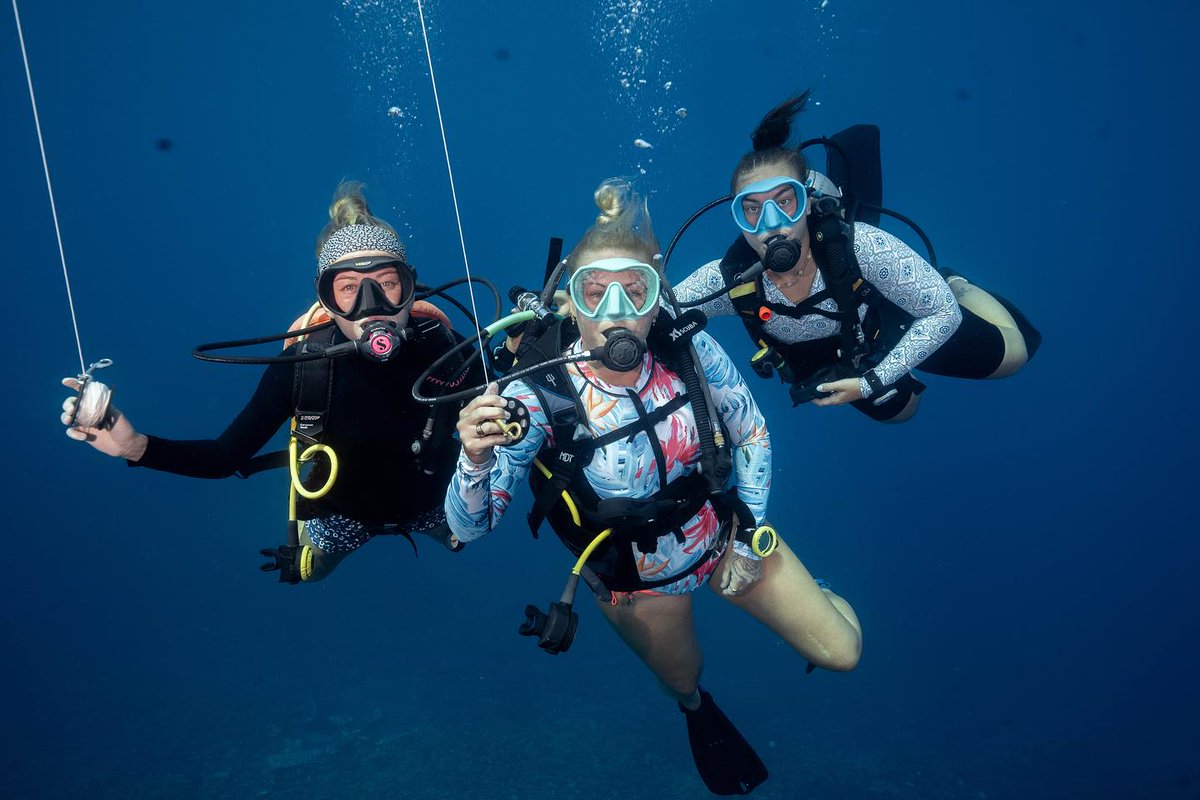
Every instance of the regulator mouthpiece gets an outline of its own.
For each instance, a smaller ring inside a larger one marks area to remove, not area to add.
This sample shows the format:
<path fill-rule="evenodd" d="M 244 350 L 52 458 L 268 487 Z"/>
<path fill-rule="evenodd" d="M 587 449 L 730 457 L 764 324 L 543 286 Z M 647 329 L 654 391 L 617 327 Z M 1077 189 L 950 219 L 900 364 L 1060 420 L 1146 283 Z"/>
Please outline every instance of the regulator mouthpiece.
<path fill-rule="evenodd" d="M 615 327 L 605 331 L 606 342 L 599 354 L 599 360 L 606 367 L 618 372 L 630 372 L 640 367 L 647 352 L 647 343 L 625 328 Z"/>
<path fill-rule="evenodd" d="M 386 362 L 398 353 L 403 342 L 404 337 L 394 323 L 378 320 L 374 320 L 363 326 L 363 333 L 357 343 L 357 349 L 362 356 L 371 360 L 379 362 Z"/>
<path fill-rule="evenodd" d="M 794 239 L 790 239 L 780 233 L 766 241 L 766 249 L 762 261 L 765 268 L 775 273 L 784 273 L 794 268 L 799 262 L 802 256 L 802 250 L 800 242 Z"/>

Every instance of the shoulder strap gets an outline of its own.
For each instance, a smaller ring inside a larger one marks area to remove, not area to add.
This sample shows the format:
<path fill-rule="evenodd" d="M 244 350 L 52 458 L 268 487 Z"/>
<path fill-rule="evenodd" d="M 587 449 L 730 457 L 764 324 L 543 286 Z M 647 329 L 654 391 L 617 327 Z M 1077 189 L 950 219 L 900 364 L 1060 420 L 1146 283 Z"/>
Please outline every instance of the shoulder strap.
<path fill-rule="evenodd" d="M 675 319 L 664 309 L 659 312 L 648 337 L 651 352 L 674 370 L 685 386 L 687 402 L 691 404 L 701 446 L 700 467 L 711 492 L 721 491 L 732 469 L 732 455 L 723 423 L 717 414 L 698 354 L 691 339 L 705 327 L 707 319 L 698 309 L 690 309 Z"/>
<path fill-rule="evenodd" d="M 535 393 L 552 429 L 553 445 L 543 447 L 543 459 L 533 468 L 547 470 L 546 481 L 535 494 L 534 503 L 527 517 L 531 532 L 536 539 L 542 523 L 565 489 L 572 484 L 582 467 L 589 463 L 596 446 L 585 423 L 586 414 L 564 367 L 559 364 L 535 370 L 524 377 Z M 564 320 L 556 320 L 531 341 L 523 340 L 518 363 L 524 369 L 560 356 L 564 348 L 566 337 L 572 334 Z M 531 326 L 527 331 L 531 333 L 537 330 Z"/>
<path fill-rule="evenodd" d="M 833 198 L 825 198 L 815 205 L 808 218 L 810 248 L 830 294 L 837 306 L 841 324 L 841 358 L 856 367 L 869 348 L 859 319 L 858 310 L 863 301 L 860 295 L 866 284 L 853 251 L 852 229 L 847 225 L 833 206 L 837 201 Z M 831 207 L 823 207 L 828 202 Z"/>
<path fill-rule="evenodd" d="M 330 408 L 333 382 L 334 358 L 321 358 L 295 364 L 293 390 L 293 406 L 295 413 L 294 435 L 310 443 L 319 443 L 322 439 Z M 312 345 L 331 346 L 337 327 L 330 327 L 305 339 L 299 346 L 300 353 L 307 352 Z"/>
<path fill-rule="evenodd" d="M 576 442 L 591 438 L 586 427 L 586 413 L 573 387 L 569 375 L 561 364 L 534 370 L 523 378 L 537 394 L 552 428 L 554 447 L 558 449 L 577 449 Z M 560 319 L 553 322 L 531 342 L 523 341 L 517 363 L 523 370 L 561 356 L 567 345 L 577 337 L 577 331 L 564 320 Z"/>

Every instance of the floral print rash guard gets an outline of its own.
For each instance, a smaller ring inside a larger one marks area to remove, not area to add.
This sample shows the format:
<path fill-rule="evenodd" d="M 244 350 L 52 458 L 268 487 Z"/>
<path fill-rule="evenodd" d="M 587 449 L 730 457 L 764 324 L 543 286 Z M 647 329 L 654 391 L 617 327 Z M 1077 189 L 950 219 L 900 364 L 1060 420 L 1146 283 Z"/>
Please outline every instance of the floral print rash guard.
<path fill-rule="evenodd" d="M 543 447 L 554 445 L 552 427 L 531 386 L 518 379 L 504 388 L 503 395 L 521 400 L 530 411 L 531 427 L 526 437 L 514 446 L 495 448 L 491 461 L 476 466 L 462 453 L 447 493 L 445 508 L 450 528 L 465 543 L 483 536 L 496 526 L 511 503 L 518 487 L 525 483 L 534 458 Z M 653 427 L 666 463 L 659 465 L 646 430 L 599 448 L 582 473 L 601 498 L 645 498 L 660 490 L 660 471 L 669 482 L 696 470 L 700 454 L 699 437 L 690 403 L 683 405 Z M 734 453 L 734 476 L 737 492 L 760 524 L 764 520 L 770 485 L 771 451 L 765 421 L 743 379 L 724 350 L 706 333 L 698 333 L 693 342 L 717 412 L 725 424 Z M 635 388 L 607 385 L 584 363 L 568 364 L 566 370 L 586 412 L 589 431 L 596 437 L 638 421 L 633 391 L 648 413 L 686 392 L 682 379 L 649 354 L 645 357 Z M 642 553 L 633 545 L 640 575 L 646 581 L 660 580 L 688 569 L 716 542 L 720 526 L 712 505 L 707 503 L 682 529 L 684 541 L 679 543 L 671 532 L 663 532 L 653 553 Z M 701 586 L 718 561 L 713 558 L 699 570 L 654 591 L 680 595 Z M 734 542 L 738 553 L 756 559 L 745 544 Z M 577 340 L 567 352 L 577 354 L 583 349 Z"/>

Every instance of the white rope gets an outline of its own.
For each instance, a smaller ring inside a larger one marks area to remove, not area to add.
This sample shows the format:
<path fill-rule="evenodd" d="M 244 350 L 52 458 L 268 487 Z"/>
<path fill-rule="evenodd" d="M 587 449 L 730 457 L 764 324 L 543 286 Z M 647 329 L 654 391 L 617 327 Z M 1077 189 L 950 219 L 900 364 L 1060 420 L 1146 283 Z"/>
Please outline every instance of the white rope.
<path fill-rule="evenodd" d="M 446 161 L 460 242 L 471 302 L 472 313 L 477 321 L 480 319 L 475 297 L 465 240 L 448 146 L 444 122 L 442 114 L 423 9 L 422 0 L 417 0 L 417 4 L 436 108 Z M 481 361 L 486 382 L 490 383 L 491 379 L 488 373 L 487 358 L 484 339 L 480 336 L 479 345 Z M 484 327 L 481 323 L 480 328 Z"/>
<path fill-rule="evenodd" d="M 50 202 L 71 317 L 80 361 L 81 374 L 85 372 L 85 363 L 67 267 L 63 243 L 41 127 L 36 100 L 17 1 L 12 0 L 13 8 L 26 75 L 38 139 Z"/>

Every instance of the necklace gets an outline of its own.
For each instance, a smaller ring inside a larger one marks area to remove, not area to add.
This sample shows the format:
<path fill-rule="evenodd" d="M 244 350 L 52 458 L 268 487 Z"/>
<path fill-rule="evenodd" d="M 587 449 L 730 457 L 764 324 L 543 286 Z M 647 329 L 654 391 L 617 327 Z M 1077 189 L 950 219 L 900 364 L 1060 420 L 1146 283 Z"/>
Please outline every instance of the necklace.
<path fill-rule="evenodd" d="M 794 277 L 785 282 L 778 281 L 774 281 L 777 287 L 782 290 L 791 288 L 801 281 L 806 275 L 806 266 L 810 256 L 809 252 L 806 250 L 799 264 L 795 269 Z"/>

